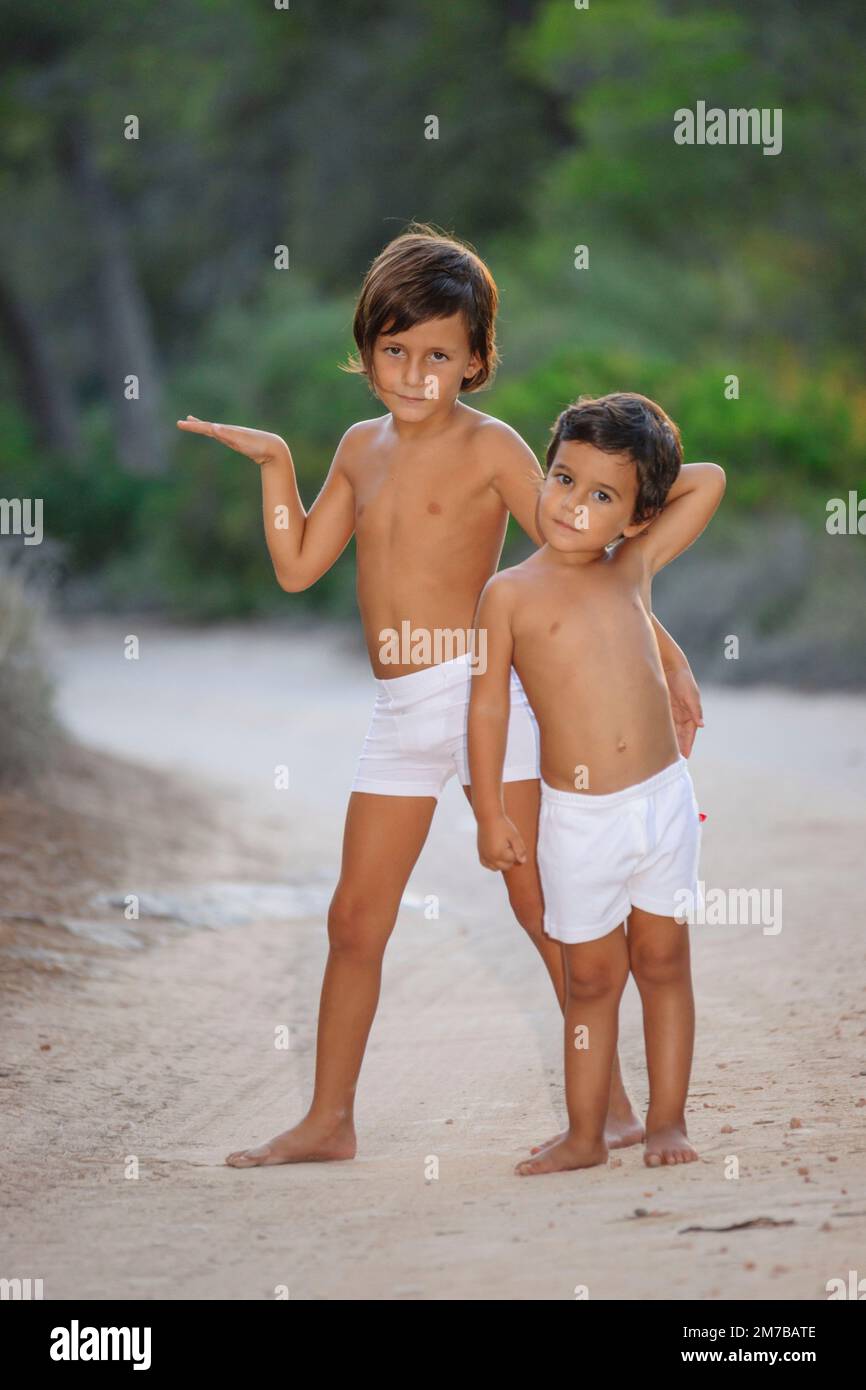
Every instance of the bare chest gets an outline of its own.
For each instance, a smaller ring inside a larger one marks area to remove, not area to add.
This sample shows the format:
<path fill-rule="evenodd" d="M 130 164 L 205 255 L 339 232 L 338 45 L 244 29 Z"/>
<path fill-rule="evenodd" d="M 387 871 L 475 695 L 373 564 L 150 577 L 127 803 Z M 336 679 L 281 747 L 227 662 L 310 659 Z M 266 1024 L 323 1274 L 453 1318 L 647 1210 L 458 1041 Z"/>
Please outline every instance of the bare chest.
<path fill-rule="evenodd" d="M 489 530 L 503 510 L 501 502 L 470 465 L 447 459 L 409 461 L 394 458 L 374 461 L 359 473 L 355 485 L 356 512 L 355 527 L 359 546 L 366 548 L 397 545 L 421 549 L 446 543 L 450 546 L 481 537 Z"/>
<path fill-rule="evenodd" d="M 626 576 L 607 573 L 567 586 L 538 585 L 530 588 L 516 606 L 513 618 L 515 662 L 526 661 L 533 664 L 544 664 L 551 673 L 569 671 L 606 661 L 624 661 L 642 647 L 651 630 L 651 621 L 640 592 Z"/>

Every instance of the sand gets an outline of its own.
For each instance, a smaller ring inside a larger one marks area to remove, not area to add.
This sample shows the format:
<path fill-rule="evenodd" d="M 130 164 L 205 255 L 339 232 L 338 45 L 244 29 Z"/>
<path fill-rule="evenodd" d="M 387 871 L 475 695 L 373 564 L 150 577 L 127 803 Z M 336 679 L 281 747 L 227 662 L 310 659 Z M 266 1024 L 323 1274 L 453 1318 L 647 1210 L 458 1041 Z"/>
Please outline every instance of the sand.
<path fill-rule="evenodd" d="M 476 864 L 472 819 L 454 783 L 446 790 L 386 956 L 382 997 L 358 1091 L 359 1156 L 351 1163 L 235 1170 L 222 1163 L 229 1150 L 266 1139 L 301 1116 L 311 1092 L 318 993 L 326 949 L 324 910 L 337 872 L 344 807 L 373 696 L 369 672 L 345 634 L 261 627 L 183 630 L 127 619 L 69 623 L 54 633 L 62 715 L 74 740 L 36 790 L 0 796 L 0 964 L 3 970 L 2 1275 L 42 1279 L 46 1299 L 270 1299 L 284 1285 L 293 1299 L 572 1299 L 581 1286 L 595 1299 L 825 1299 L 827 1280 L 866 1272 L 866 1016 L 862 912 L 866 699 L 757 690 L 704 690 L 706 722 L 691 762 L 704 822 L 702 874 L 708 888 L 782 890 L 782 931 L 750 923 L 692 928 L 698 1026 L 688 1120 L 701 1161 L 671 1170 L 647 1170 L 638 1147 L 613 1155 L 605 1168 L 525 1180 L 512 1174 L 515 1162 L 562 1125 L 561 1026 L 552 990 L 535 953 L 511 917 L 500 880 Z M 645 1108 L 646 1082 L 638 995 L 630 982 L 622 1010 L 621 1057 L 634 1099 Z M 142 637 L 140 662 L 123 661 L 121 639 L 131 631 Z M 138 894 L 147 910 L 137 922 L 123 917 L 125 895 Z M 274 790 L 274 766 L 289 768 L 289 788 Z M 428 894 L 439 898 L 438 920 L 424 914 Z"/>

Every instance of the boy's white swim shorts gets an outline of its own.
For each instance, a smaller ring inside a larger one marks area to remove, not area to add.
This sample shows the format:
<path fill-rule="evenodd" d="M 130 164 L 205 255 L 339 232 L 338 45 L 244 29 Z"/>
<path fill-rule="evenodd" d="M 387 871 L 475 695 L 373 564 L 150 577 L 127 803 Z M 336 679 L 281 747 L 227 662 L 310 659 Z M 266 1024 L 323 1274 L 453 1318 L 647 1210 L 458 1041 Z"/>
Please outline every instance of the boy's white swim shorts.
<path fill-rule="evenodd" d="M 549 936 L 564 943 L 581 943 L 605 936 L 626 920 L 632 905 L 651 913 L 686 920 L 690 906 L 699 901 L 698 866 L 701 834 L 699 810 L 687 761 L 681 754 L 676 762 L 644 781 L 608 795 L 556 790 L 542 780 L 538 844 L 538 860 L 545 905 L 544 929 Z"/>
<path fill-rule="evenodd" d="M 448 780 L 456 774 L 464 786 L 470 783 L 466 746 L 468 709 L 471 685 L 471 652 L 454 659 L 390 679 L 376 679 L 376 697 L 372 718 L 362 749 L 352 790 L 386 795 L 439 797 Z M 531 780 L 540 777 L 538 727 L 519 678 L 511 669 L 511 706 L 502 781 Z"/>

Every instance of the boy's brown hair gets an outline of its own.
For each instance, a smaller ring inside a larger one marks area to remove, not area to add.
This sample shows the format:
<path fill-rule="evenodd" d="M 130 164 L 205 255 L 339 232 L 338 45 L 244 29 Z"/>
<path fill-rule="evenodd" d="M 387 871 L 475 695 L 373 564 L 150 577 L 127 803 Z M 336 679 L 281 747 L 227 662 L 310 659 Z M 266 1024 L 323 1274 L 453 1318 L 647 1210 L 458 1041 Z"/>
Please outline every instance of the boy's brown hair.
<path fill-rule="evenodd" d="M 563 410 L 552 428 L 552 436 L 546 452 L 547 469 L 551 467 L 560 443 L 573 441 L 586 442 L 605 452 L 629 454 L 636 465 L 639 483 L 633 519 L 636 523 L 645 520 L 663 507 L 668 493 L 679 473 L 683 460 L 680 432 L 676 424 L 657 403 L 638 393 L 618 392 L 599 397 L 582 396 Z"/>
<path fill-rule="evenodd" d="M 416 324 L 462 312 L 466 321 L 471 351 L 479 356 L 482 365 L 472 377 L 462 379 L 461 391 L 476 391 L 492 380 L 499 360 L 495 340 L 495 322 L 498 305 L 498 291 L 490 271 L 472 247 L 425 224 L 412 223 L 407 231 L 390 242 L 374 260 L 366 275 L 355 310 L 353 332 L 358 351 L 350 357 L 345 369 L 366 375 L 372 387 L 372 357 L 374 344 L 381 332 L 400 333 Z"/>

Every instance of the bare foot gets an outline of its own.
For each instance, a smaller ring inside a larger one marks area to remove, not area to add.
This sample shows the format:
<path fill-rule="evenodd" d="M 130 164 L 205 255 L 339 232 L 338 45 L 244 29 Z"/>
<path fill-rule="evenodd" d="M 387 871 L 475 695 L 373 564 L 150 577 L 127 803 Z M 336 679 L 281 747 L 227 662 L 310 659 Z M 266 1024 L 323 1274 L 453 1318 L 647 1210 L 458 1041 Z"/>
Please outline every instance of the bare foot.
<path fill-rule="evenodd" d="M 604 1139 L 608 1149 L 628 1147 L 643 1142 L 645 1135 L 644 1126 L 631 1108 L 626 1114 L 618 1115 L 609 1112 L 605 1122 Z M 542 1152 L 555 1143 L 563 1141 L 567 1136 L 567 1130 L 530 1149 L 533 1154 Z"/>
<path fill-rule="evenodd" d="M 609 1149 L 627 1147 L 643 1142 L 645 1135 L 644 1126 L 634 1111 L 629 1110 L 627 1114 L 615 1115 L 610 1111 L 605 1122 L 604 1138 Z"/>
<path fill-rule="evenodd" d="M 356 1136 L 350 1119 L 327 1129 L 313 1122 L 307 1117 L 294 1127 L 280 1134 L 261 1146 L 229 1153 L 225 1161 L 227 1165 L 237 1167 L 265 1166 L 288 1163 L 349 1160 L 355 1157 L 356 1149 Z"/>
<path fill-rule="evenodd" d="M 686 1163 L 697 1160 L 699 1155 L 688 1140 L 684 1126 L 672 1125 L 659 1128 L 648 1134 L 644 1157 L 645 1165 L 653 1167 Z"/>
<path fill-rule="evenodd" d="M 536 1158 L 522 1161 L 516 1165 L 515 1172 L 522 1176 L 533 1175 L 600 1165 L 606 1163 L 608 1155 L 607 1147 L 604 1141 L 589 1141 L 572 1137 L 567 1134 L 543 1148 Z"/>

